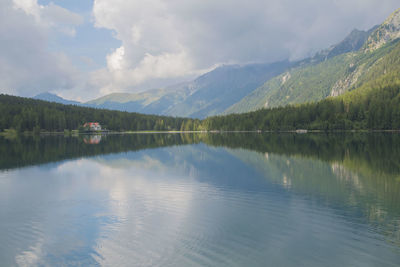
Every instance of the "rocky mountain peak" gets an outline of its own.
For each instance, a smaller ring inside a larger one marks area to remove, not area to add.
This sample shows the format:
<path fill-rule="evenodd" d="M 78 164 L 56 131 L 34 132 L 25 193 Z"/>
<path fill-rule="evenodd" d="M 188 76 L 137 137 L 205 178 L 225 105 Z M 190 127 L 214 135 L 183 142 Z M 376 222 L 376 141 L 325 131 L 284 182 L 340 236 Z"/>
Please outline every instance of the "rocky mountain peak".
<path fill-rule="evenodd" d="M 373 51 L 381 47 L 385 44 L 400 37 L 400 8 L 394 12 L 370 35 L 365 44 L 364 49 L 367 52 Z"/>

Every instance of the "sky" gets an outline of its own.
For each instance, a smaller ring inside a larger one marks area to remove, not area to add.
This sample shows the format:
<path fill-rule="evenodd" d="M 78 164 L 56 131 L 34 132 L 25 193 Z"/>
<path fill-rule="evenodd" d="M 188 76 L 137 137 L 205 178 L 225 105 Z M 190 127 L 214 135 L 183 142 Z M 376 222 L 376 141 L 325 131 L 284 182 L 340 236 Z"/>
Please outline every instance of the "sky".
<path fill-rule="evenodd" d="M 42 92 L 52 92 L 68 99 L 86 101 L 114 92 L 139 92 L 190 80 L 222 64 L 265 63 L 288 59 L 293 60 L 301 59 L 340 41 L 355 28 L 365 30 L 383 22 L 400 4 L 397 0 L 249 0 L 243 1 L 223 0 L 72 0 L 0 0 L 0 93 L 31 97 Z"/>

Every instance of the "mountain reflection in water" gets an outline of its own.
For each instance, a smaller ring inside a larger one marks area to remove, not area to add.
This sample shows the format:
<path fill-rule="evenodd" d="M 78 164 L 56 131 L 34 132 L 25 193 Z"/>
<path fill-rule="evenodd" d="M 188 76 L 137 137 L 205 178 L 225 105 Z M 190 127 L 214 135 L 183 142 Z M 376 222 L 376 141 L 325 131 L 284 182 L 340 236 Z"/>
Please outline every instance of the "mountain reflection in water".
<path fill-rule="evenodd" d="M 395 134 L 136 134 L 74 137 L 53 136 L 41 137 L 0 138 L 0 260 L 6 265 L 80 265 L 199 266 L 263 266 L 267 263 L 276 266 L 397 266 L 400 261 L 400 136 Z"/>

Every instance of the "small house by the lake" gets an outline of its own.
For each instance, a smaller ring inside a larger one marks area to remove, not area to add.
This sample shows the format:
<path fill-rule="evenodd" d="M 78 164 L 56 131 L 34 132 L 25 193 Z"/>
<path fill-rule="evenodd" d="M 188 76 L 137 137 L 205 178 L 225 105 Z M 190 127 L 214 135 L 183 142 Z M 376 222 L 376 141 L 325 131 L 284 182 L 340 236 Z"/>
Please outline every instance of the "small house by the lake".
<path fill-rule="evenodd" d="M 83 126 L 86 130 L 91 131 L 100 131 L 102 130 L 101 125 L 97 122 L 87 122 L 89 123 L 85 123 Z"/>

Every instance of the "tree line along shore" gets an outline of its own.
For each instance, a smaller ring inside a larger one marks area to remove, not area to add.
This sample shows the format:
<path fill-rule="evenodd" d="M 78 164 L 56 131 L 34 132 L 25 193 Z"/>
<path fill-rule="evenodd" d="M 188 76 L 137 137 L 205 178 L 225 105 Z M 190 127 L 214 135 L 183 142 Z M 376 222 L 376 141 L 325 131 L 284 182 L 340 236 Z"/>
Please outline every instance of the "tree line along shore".
<path fill-rule="evenodd" d="M 209 117 L 203 120 L 195 119 L 141 114 L 84 107 L 72 105 L 67 105 L 1 94 L 0 99 L 0 131 L 5 133 L 11 129 L 16 132 L 60 132 L 78 130 L 87 122 L 96 121 L 109 131 L 251 131 L 294 131 L 301 129 L 312 131 L 374 130 L 400 130 L 400 80 L 396 75 L 387 76 L 339 97 L 329 98 L 318 102 L 259 110 L 252 112 Z"/>

